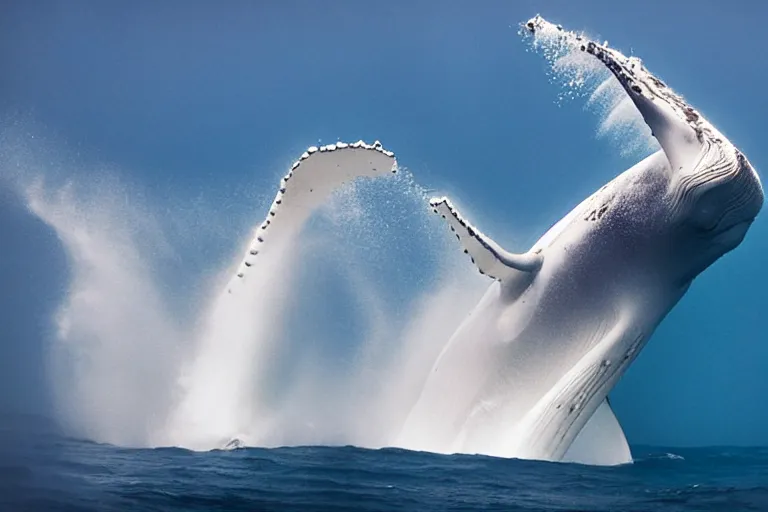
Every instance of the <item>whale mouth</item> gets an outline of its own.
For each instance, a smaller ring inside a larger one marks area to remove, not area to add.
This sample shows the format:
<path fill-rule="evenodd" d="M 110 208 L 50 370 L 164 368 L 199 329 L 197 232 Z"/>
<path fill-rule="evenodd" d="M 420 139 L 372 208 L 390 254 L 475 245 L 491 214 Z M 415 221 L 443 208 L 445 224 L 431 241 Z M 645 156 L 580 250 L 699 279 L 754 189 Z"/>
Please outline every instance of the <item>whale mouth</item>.
<path fill-rule="evenodd" d="M 749 219 L 740 221 L 716 231 L 715 236 L 719 238 L 735 239 L 742 240 L 750 226 L 754 222 L 754 218 Z"/>

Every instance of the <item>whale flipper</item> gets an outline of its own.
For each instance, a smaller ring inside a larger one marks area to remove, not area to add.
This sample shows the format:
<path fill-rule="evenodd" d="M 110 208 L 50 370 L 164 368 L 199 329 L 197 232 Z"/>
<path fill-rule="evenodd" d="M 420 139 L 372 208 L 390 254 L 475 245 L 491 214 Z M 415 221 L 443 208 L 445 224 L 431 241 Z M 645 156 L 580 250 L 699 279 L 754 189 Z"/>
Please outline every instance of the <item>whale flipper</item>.
<path fill-rule="evenodd" d="M 702 149 L 705 136 L 718 138 L 716 131 L 705 119 L 682 98 L 646 69 L 639 58 L 626 56 L 607 47 L 607 43 L 599 44 L 583 35 L 568 31 L 537 16 L 526 22 L 525 27 L 533 34 L 539 33 L 559 36 L 568 44 L 592 55 L 604 64 L 617 79 L 637 108 L 662 148 L 673 170 L 677 171 L 693 163 Z"/>
<path fill-rule="evenodd" d="M 455 232 L 465 252 L 470 256 L 480 272 L 501 282 L 521 272 L 534 273 L 542 266 L 543 256 L 538 252 L 530 252 L 522 254 L 515 254 L 504 250 L 501 246 L 478 230 L 463 218 L 447 197 L 430 199 L 430 204 L 434 212 L 440 214 L 448 223 L 451 230 Z"/>
<path fill-rule="evenodd" d="M 352 143 L 339 142 L 321 147 L 310 146 L 292 166 L 290 171 L 281 179 L 275 198 L 262 224 L 256 229 L 252 240 L 236 272 L 236 279 L 242 279 L 247 276 L 250 268 L 256 264 L 257 258 L 264 248 L 265 241 L 272 243 L 285 239 L 302 226 L 307 217 L 326 200 L 333 191 L 344 184 L 360 177 L 369 177 L 386 176 L 397 172 L 398 168 L 394 153 L 383 148 L 379 140 L 370 145 L 362 141 Z"/>

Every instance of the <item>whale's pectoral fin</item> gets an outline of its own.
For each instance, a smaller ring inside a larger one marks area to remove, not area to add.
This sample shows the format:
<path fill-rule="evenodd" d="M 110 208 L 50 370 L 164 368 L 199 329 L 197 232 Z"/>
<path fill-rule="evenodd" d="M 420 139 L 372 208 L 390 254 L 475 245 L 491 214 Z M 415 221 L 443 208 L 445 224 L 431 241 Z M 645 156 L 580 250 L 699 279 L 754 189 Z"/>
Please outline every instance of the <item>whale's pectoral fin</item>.
<path fill-rule="evenodd" d="M 633 57 L 627 57 L 621 53 L 589 39 L 583 35 L 568 31 L 537 16 L 527 22 L 525 26 L 530 32 L 550 35 L 557 34 L 569 44 L 595 57 L 604 64 L 617 79 L 641 114 L 665 153 L 673 170 L 677 171 L 695 159 L 702 147 L 703 137 L 702 117 L 678 95 L 644 67 L 640 59 Z"/>
<path fill-rule="evenodd" d="M 673 170 L 678 171 L 694 160 L 702 148 L 702 135 L 698 127 L 699 116 L 683 99 L 666 87 L 664 83 L 646 70 L 639 59 L 626 56 L 593 42 L 585 44 L 586 51 L 600 59 L 617 78 L 641 114 L 665 153 Z"/>
<path fill-rule="evenodd" d="M 393 153 L 383 148 L 379 141 L 369 145 L 362 141 L 349 144 L 341 142 L 320 147 L 310 146 L 292 166 L 290 170 L 280 181 L 276 195 L 263 222 L 256 230 L 251 243 L 238 268 L 233 282 L 246 280 L 250 270 L 265 251 L 265 246 L 278 244 L 299 230 L 310 215 L 327 200 L 333 191 L 346 183 L 359 178 L 372 178 L 390 175 L 397 172 L 398 166 Z"/>
<path fill-rule="evenodd" d="M 543 256 L 539 253 L 514 254 L 505 250 L 494 241 L 480 232 L 462 217 L 458 211 L 446 197 L 430 199 L 430 204 L 436 213 L 440 214 L 448 222 L 449 226 L 455 233 L 466 253 L 470 256 L 481 273 L 501 281 L 520 272 L 535 272 L 542 266 Z"/>
<path fill-rule="evenodd" d="M 606 397 L 626 368 L 633 361 L 647 337 L 634 330 L 627 330 L 623 323 L 619 322 L 611 328 L 595 346 L 548 391 L 526 415 L 521 422 L 513 440 L 515 456 L 528 459 L 561 460 L 575 439 Z"/>

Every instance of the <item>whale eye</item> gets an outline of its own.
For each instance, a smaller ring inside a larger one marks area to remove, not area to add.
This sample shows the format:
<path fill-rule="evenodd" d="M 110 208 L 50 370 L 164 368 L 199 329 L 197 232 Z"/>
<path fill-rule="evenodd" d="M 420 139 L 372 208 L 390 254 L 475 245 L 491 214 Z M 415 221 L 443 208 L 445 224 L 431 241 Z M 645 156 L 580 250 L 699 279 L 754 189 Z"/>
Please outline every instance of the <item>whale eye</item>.
<path fill-rule="evenodd" d="M 697 199 L 690 213 L 690 221 L 698 228 L 704 231 L 710 231 L 716 228 L 723 214 L 723 208 L 720 199 L 722 199 L 716 188 L 705 193 Z"/>

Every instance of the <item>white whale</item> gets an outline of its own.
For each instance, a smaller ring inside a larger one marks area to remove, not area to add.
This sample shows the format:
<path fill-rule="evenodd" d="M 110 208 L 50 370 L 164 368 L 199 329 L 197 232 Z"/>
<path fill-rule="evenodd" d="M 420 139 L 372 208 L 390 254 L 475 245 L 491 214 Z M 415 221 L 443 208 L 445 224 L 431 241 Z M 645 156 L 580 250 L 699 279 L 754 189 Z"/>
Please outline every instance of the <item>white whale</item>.
<path fill-rule="evenodd" d="M 696 276 L 740 243 L 764 203 L 760 180 L 745 156 L 693 108 L 642 66 L 641 62 L 535 17 L 524 26 L 531 32 L 551 31 L 566 43 L 596 57 L 615 75 L 653 133 L 662 149 L 624 172 L 594 193 L 556 224 L 525 253 L 509 253 L 466 221 L 446 197 L 431 200 L 432 207 L 445 218 L 480 271 L 494 279 L 486 294 L 446 345 L 394 445 L 445 453 L 459 452 L 562 461 L 578 435 L 598 437 L 608 448 L 585 462 L 611 464 L 632 461 L 627 444 L 606 397 L 633 361 L 661 321 L 686 292 Z"/>

